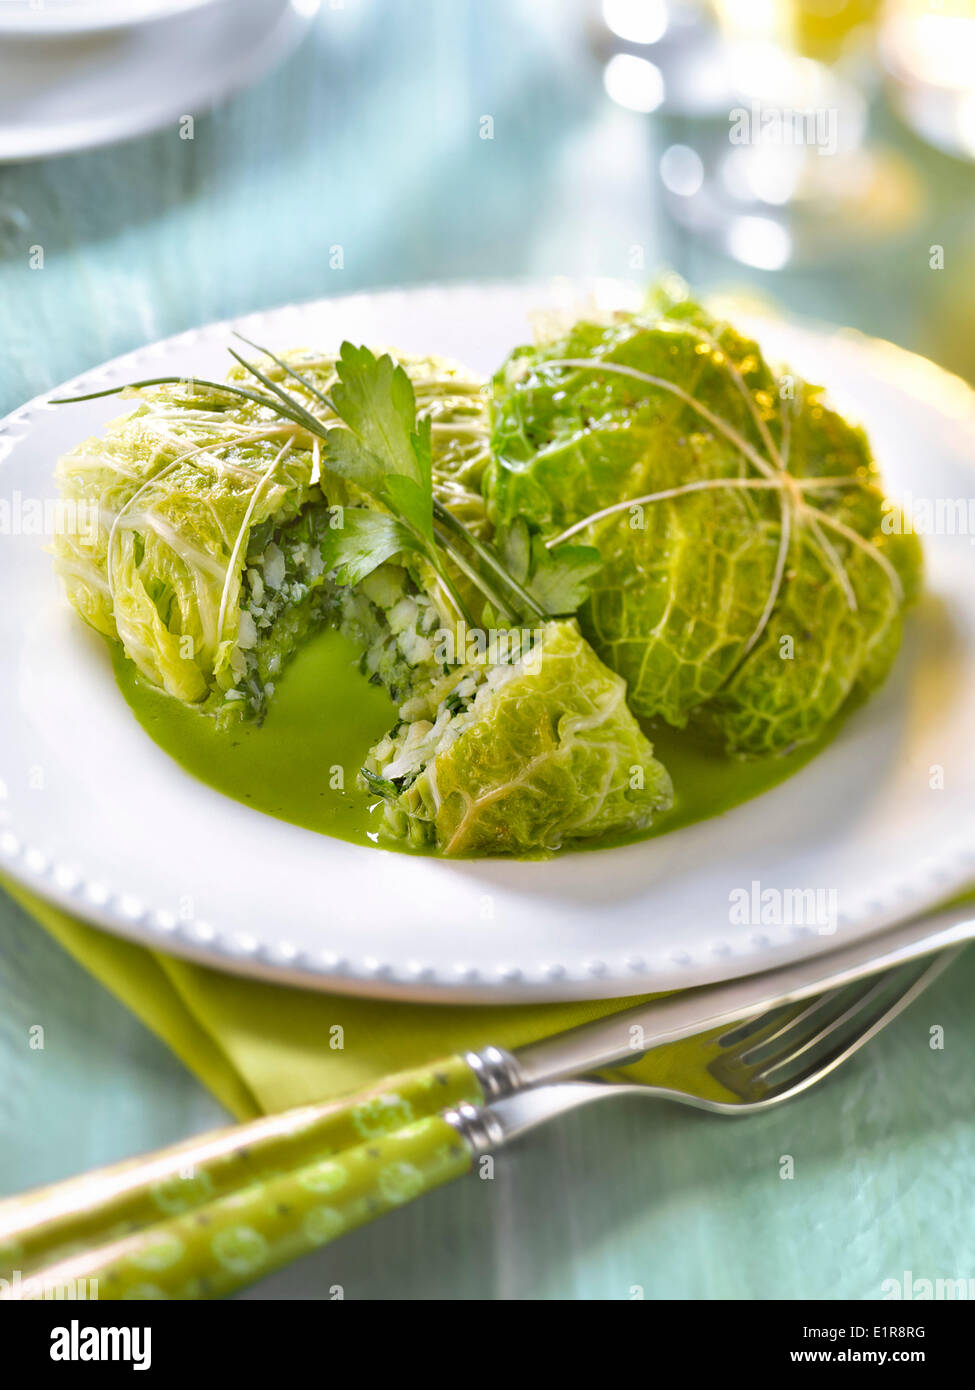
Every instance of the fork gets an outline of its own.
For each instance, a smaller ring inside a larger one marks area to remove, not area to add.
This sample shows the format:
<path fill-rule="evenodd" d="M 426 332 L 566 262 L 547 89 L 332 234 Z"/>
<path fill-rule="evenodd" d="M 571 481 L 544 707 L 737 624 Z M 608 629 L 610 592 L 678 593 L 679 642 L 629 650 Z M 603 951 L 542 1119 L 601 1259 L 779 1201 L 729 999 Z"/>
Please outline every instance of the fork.
<path fill-rule="evenodd" d="M 367 1093 L 269 1116 L 0 1203 L 0 1300 L 35 1297 L 192 1298 L 222 1296 L 469 1169 L 483 1156 L 566 1111 L 610 1095 L 629 1094 L 671 1099 L 725 1115 L 754 1113 L 802 1093 L 859 1050 L 951 965 L 975 931 L 971 905 L 944 910 L 816 960 L 647 1002 L 512 1052 L 491 1046 L 389 1078 Z M 644 1084 L 632 1072 L 646 1052 L 694 1037 L 693 1080 L 684 1054 L 681 1085 Z"/>
<path fill-rule="evenodd" d="M 962 944 L 932 959 L 913 961 L 883 974 L 769 1011 L 732 1027 L 723 1026 L 695 1038 L 708 1055 L 696 1079 L 700 1083 L 711 1077 L 729 1094 L 722 1100 L 687 1089 L 627 1080 L 627 1067 L 614 1068 L 590 1079 L 560 1081 L 524 1090 L 494 1104 L 488 1117 L 461 1106 L 454 1122 L 480 1154 L 495 1149 L 563 1113 L 608 1096 L 633 1095 L 669 1100 L 726 1116 L 760 1113 L 813 1087 L 862 1048 L 901 1013 L 958 958 L 965 948 Z"/>

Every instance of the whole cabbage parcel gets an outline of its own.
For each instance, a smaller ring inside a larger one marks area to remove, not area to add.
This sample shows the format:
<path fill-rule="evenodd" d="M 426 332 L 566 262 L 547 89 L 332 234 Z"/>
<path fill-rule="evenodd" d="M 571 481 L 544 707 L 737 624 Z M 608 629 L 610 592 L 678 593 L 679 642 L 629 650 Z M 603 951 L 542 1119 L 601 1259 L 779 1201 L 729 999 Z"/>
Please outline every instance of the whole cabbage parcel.
<path fill-rule="evenodd" d="M 515 350 L 493 380 L 493 455 L 484 481 L 490 516 L 498 528 L 528 516 L 547 540 L 581 540 L 599 548 L 603 563 L 579 616 L 583 631 L 603 660 L 626 679 L 633 712 L 721 740 L 729 753 L 779 753 L 816 739 L 847 702 L 872 690 L 885 677 L 900 643 L 903 612 L 920 587 L 920 550 L 915 537 L 883 522 L 891 515 L 865 435 L 824 404 L 822 389 L 770 368 L 755 343 L 688 302 L 660 299 L 643 313 L 619 315 L 610 322 L 578 322 L 562 338 Z"/>

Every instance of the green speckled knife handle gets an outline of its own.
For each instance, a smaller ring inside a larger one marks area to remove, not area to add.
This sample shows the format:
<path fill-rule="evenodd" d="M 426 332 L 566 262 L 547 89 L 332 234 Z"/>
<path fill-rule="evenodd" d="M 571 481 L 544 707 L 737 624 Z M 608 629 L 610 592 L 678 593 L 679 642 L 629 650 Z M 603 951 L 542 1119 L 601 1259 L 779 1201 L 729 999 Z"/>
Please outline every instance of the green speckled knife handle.
<path fill-rule="evenodd" d="M 33 1287 L 15 1286 L 0 1298 L 38 1297 L 41 1290 L 63 1287 L 81 1289 L 89 1299 L 198 1299 L 225 1296 L 375 1217 L 470 1170 L 472 1151 L 454 1128 L 438 1115 L 430 1115 L 382 1135 L 158 1223 L 114 1243 L 77 1254 L 34 1274 Z"/>
<path fill-rule="evenodd" d="M 481 1086 L 467 1059 L 457 1056 L 387 1078 L 367 1091 L 318 1105 L 306 1106 L 196 1138 L 156 1154 L 135 1159 L 0 1202 L 0 1278 L 9 1281 L 60 1261 L 66 1256 L 120 1240 L 152 1224 L 182 1218 L 203 1207 L 277 1181 L 335 1155 L 354 1152 L 392 1132 L 410 1132 L 416 1122 L 467 1101 L 477 1105 L 483 1101 Z"/>

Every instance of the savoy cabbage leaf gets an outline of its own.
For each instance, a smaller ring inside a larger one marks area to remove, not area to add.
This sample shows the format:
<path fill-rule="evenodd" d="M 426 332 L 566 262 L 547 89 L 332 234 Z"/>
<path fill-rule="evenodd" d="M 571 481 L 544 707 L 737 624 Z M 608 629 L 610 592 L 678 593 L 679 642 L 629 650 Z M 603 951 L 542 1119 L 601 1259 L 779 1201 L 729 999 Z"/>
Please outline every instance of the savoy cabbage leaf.
<path fill-rule="evenodd" d="M 627 705 L 625 682 L 599 660 L 573 621 L 551 621 L 542 629 L 538 644 L 515 664 L 495 667 L 479 687 L 468 709 L 446 726 L 428 762 L 401 788 L 386 776 L 396 764 L 378 762 L 364 770 L 368 784 L 389 797 L 387 824 L 394 836 L 435 844 L 448 855 L 536 854 L 550 852 L 573 840 L 643 829 L 672 802 L 671 781 Z M 449 695 L 440 710 L 451 712 Z"/>
<path fill-rule="evenodd" d="M 883 494 L 865 436 L 824 404 L 821 389 L 771 371 L 756 344 L 687 302 L 601 323 L 579 323 L 561 340 L 515 351 L 494 379 L 493 460 L 483 481 L 490 517 L 501 528 L 521 513 L 540 529 L 552 548 L 569 540 L 596 545 L 605 563 L 590 581 L 592 595 L 578 617 L 601 658 L 627 679 L 631 707 L 639 715 L 704 728 L 733 752 L 777 752 L 813 739 L 854 693 L 865 693 L 882 680 L 898 647 L 902 610 L 918 584 L 920 557 L 915 539 L 882 532 Z"/>

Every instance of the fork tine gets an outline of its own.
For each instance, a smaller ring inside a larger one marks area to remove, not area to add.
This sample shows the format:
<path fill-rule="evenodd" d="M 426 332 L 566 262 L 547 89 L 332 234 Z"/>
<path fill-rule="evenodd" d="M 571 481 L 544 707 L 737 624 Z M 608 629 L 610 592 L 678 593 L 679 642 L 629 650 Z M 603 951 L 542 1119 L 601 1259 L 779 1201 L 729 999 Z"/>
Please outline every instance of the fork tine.
<path fill-rule="evenodd" d="M 745 1040 L 745 1044 L 728 1048 L 710 1063 L 709 1070 L 724 1086 L 742 1096 L 754 1097 L 766 1091 L 762 1078 L 777 1065 L 804 1054 L 812 1044 L 828 1035 L 835 1021 L 850 1015 L 868 994 L 874 994 L 878 987 L 877 979 L 866 979 L 831 991 L 827 994 L 803 1001 L 782 1012 L 761 1034 Z"/>
<path fill-rule="evenodd" d="M 876 999 L 891 992 L 891 980 L 883 978 L 860 981 L 808 1002 L 806 1008 L 795 1018 L 790 1026 L 779 1030 L 769 1038 L 739 1053 L 739 1061 L 749 1069 L 771 1069 L 780 1059 L 790 1059 L 803 1054 L 861 1010 L 868 1007 Z"/>
<path fill-rule="evenodd" d="M 800 1017 L 810 1006 L 810 1001 L 804 1000 L 777 1007 L 764 1014 L 758 1015 L 732 1027 L 732 1029 L 716 1039 L 716 1044 L 725 1049 L 737 1048 L 739 1044 L 776 1030 L 789 1021 Z M 812 1003 L 819 1003 L 819 996 Z"/>
<path fill-rule="evenodd" d="M 776 1055 L 773 1045 L 783 1043 L 778 1052 L 791 1051 L 796 1041 L 807 1036 L 808 1027 L 838 1006 L 842 1010 L 845 1002 L 874 985 L 874 981 L 861 981 L 791 1005 L 776 1016 L 767 1016 L 758 1022 L 767 1025 L 754 1031 L 751 1037 L 742 1037 L 747 1047 L 731 1044 L 739 1060 L 747 1066 L 763 1057 Z"/>
<path fill-rule="evenodd" d="M 754 1075 L 767 1079 L 782 1071 L 814 1061 L 817 1050 L 825 1044 L 835 1046 L 854 1034 L 859 1035 L 870 1019 L 886 1015 L 890 1008 L 900 1000 L 905 992 L 923 972 L 915 968 L 894 979 L 878 981 L 874 987 L 850 999 L 836 1016 L 825 1020 L 819 1028 L 791 1050 L 772 1057 L 758 1059 Z"/>
<path fill-rule="evenodd" d="M 841 1013 L 802 1044 L 752 1068 L 743 1065 L 742 1056 L 732 1053 L 714 1060 L 709 1069 L 716 1078 L 744 1102 L 733 1107 L 739 1112 L 784 1100 L 802 1091 L 838 1066 L 874 1036 L 893 1018 L 909 1005 L 950 962 L 955 953 L 949 952 L 942 957 L 915 962 L 869 983 L 872 988 L 861 992 L 858 1001 L 851 1001 L 851 990 L 835 991 L 831 998 L 834 1007 L 840 996 L 846 996 Z"/>

